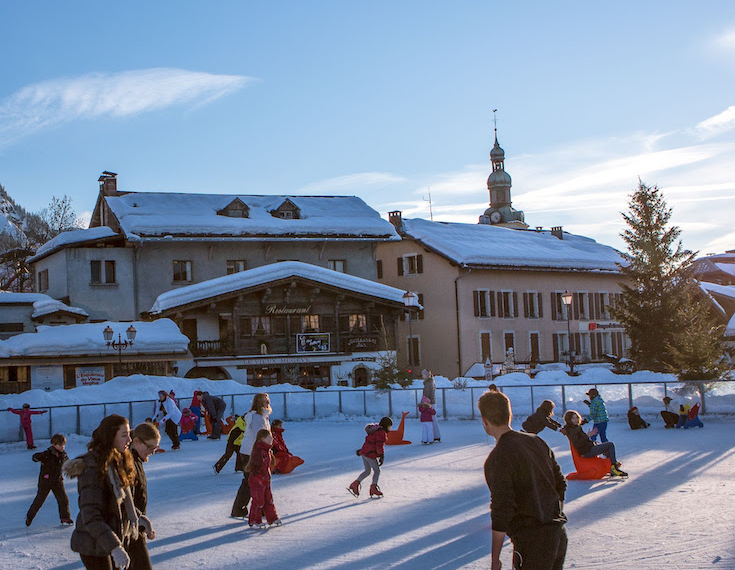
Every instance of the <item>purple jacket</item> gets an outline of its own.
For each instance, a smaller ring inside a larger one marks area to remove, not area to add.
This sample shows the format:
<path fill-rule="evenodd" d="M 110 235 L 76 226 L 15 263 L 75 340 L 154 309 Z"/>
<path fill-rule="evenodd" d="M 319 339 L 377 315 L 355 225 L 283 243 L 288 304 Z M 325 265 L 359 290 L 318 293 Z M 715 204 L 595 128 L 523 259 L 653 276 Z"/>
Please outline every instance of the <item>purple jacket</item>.
<path fill-rule="evenodd" d="M 437 412 L 430 406 L 426 407 L 419 407 L 420 413 L 420 422 L 433 422 L 433 417 Z"/>

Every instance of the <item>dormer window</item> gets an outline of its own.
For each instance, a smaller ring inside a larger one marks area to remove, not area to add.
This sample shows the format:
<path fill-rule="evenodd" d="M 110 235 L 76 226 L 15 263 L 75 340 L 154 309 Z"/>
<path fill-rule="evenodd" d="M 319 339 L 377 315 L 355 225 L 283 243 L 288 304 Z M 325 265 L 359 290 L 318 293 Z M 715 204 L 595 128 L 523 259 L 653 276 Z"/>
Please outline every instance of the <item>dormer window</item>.
<path fill-rule="evenodd" d="M 284 219 L 300 219 L 300 210 L 290 199 L 286 199 L 278 208 L 270 212 L 272 216 L 277 218 Z"/>
<path fill-rule="evenodd" d="M 247 205 L 238 198 L 237 198 L 231 202 L 231 203 L 221 210 L 217 212 L 217 215 L 234 218 L 249 218 L 249 209 Z"/>

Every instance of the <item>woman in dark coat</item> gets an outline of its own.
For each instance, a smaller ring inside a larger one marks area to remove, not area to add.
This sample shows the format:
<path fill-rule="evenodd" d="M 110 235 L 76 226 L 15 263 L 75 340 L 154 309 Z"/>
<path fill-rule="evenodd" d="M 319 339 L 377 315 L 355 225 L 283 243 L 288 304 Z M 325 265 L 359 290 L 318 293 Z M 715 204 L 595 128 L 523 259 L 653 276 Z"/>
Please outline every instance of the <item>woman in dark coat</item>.
<path fill-rule="evenodd" d="M 136 473 L 132 455 L 127 449 L 131 440 L 128 419 L 115 414 L 104 418 L 94 431 L 86 454 L 67 462 L 63 468 L 67 477 L 78 479 L 78 495 L 79 513 L 71 539 L 71 549 L 79 553 L 86 570 L 113 570 L 113 565 L 122 570 L 130 565 L 130 559 L 125 549 L 129 542 L 137 538 L 139 525 L 151 532 L 150 521 L 136 509 L 133 501 L 132 490 L 135 483 Z"/>
<path fill-rule="evenodd" d="M 561 427 L 561 424 L 553 419 L 552 417 L 555 406 L 554 402 L 550 400 L 544 400 L 539 406 L 536 411 L 525 420 L 522 425 L 522 429 L 527 433 L 537 434 L 547 427 L 555 431 Z"/>
<path fill-rule="evenodd" d="M 160 434 L 156 426 L 151 423 L 145 422 L 136 426 L 131 435 L 132 439 L 130 448 L 134 461 L 136 472 L 136 479 L 133 491 L 133 502 L 139 512 L 145 515 L 147 507 L 147 481 L 143 464 L 148 461 L 149 457 L 155 453 L 160 443 Z M 145 539 L 155 539 L 155 531 L 151 528 L 148 533 L 144 526 L 140 526 L 137 539 L 131 541 L 127 549 L 131 562 L 131 570 L 152 570 L 152 566 Z"/>

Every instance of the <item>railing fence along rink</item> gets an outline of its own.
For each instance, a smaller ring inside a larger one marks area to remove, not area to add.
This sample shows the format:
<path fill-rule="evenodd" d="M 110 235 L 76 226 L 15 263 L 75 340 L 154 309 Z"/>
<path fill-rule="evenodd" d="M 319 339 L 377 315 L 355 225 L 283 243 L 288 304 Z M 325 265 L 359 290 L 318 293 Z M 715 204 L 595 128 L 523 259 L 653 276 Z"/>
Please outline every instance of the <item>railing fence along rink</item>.
<path fill-rule="evenodd" d="M 556 416 L 560 418 L 567 409 L 576 409 L 584 415 L 589 409 L 583 402 L 589 389 L 598 388 L 606 404 L 609 415 L 624 418 L 631 406 L 637 406 L 641 414 L 655 424 L 663 407 L 662 399 L 668 395 L 675 401 L 692 398 L 702 400 L 701 414 L 735 414 L 735 381 L 718 382 L 715 389 L 705 392 L 703 382 L 633 383 L 574 385 L 520 385 L 500 388 L 511 400 L 514 416 L 519 419 L 532 413 L 543 400 L 548 399 L 556 402 Z M 365 417 L 377 420 L 384 415 L 400 419 L 401 412 L 410 411 L 409 418 L 416 419 L 418 403 L 422 396 L 422 389 L 401 389 L 382 391 L 370 389 L 344 389 L 295 392 L 269 391 L 272 410 L 271 419 L 302 420 L 333 417 L 337 415 Z M 47 439 L 55 433 L 90 435 L 104 416 L 118 414 L 127 417 L 132 427 L 155 414 L 157 399 L 141 401 L 54 406 L 38 408 L 48 410 L 47 414 L 33 416 L 34 438 Z M 486 388 L 436 388 L 438 417 L 446 419 L 477 419 L 476 401 Z M 0 442 L 25 441 L 18 416 L 6 410 L 0 410 Z M 250 409 L 253 393 L 221 395 L 227 403 L 226 417 L 234 413 L 244 414 Z M 188 398 L 180 398 L 180 408 L 186 407 Z"/>

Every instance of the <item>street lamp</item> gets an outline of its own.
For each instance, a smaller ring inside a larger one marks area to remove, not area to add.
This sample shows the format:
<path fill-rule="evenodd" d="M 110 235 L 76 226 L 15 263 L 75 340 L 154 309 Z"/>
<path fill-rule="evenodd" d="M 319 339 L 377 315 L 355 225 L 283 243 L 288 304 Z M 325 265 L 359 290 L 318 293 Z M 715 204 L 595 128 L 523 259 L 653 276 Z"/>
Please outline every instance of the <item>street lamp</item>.
<path fill-rule="evenodd" d="M 412 327 L 411 320 L 412 322 L 412 309 L 416 307 L 418 298 L 416 294 L 410 291 L 406 291 L 402 297 L 404 304 L 408 310 L 409 334 L 409 342 L 408 346 L 409 358 L 409 374 L 413 374 L 413 350 Z"/>
<path fill-rule="evenodd" d="M 121 357 L 121 353 L 123 349 L 127 349 L 128 347 L 133 345 L 137 332 L 132 324 L 126 331 L 127 340 L 122 340 L 121 333 L 118 333 L 118 341 L 113 340 L 114 330 L 108 325 L 103 331 L 103 336 L 108 348 L 117 349 L 119 356 L 119 368 L 122 364 Z"/>
<path fill-rule="evenodd" d="M 562 302 L 566 306 L 567 316 L 568 342 L 568 347 L 569 367 L 570 375 L 573 375 L 574 371 L 574 364 L 572 351 L 571 344 L 571 331 L 570 327 L 571 313 L 571 307 L 573 296 L 567 289 L 561 296 Z"/>

